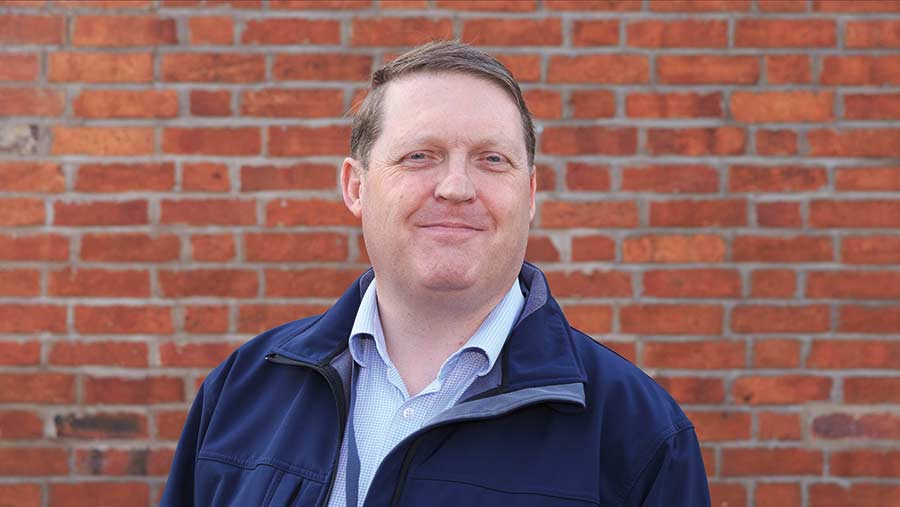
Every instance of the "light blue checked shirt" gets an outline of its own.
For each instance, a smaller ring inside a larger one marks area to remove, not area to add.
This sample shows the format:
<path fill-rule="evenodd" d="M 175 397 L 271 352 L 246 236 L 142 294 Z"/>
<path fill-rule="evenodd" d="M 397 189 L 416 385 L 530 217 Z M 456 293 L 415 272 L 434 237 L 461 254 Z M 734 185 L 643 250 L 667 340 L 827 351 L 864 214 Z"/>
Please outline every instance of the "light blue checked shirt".
<path fill-rule="evenodd" d="M 494 365 L 509 333 L 524 305 L 524 297 L 517 279 L 501 302 L 492 310 L 478 329 L 460 349 L 449 357 L 440 368 L 437 378 L 415 396 L 410 397 L 402 379 L 389 358 L 377 307 L 376 284 L 374 279 L 364 294 L 356 316 L 349 341 L 350 352 L 358 368 L 353 422 L 359 458 L 358 500 L 362 504 L 375 473 L 382 460 L 401 440 L 422 427 L 436 415 L 456 404 L 477 377 L 486 375 Z M 346 434 L 341 448 L 338 468 L 329 503 L 329 507 L 345 507 L 348 451 Z"/>

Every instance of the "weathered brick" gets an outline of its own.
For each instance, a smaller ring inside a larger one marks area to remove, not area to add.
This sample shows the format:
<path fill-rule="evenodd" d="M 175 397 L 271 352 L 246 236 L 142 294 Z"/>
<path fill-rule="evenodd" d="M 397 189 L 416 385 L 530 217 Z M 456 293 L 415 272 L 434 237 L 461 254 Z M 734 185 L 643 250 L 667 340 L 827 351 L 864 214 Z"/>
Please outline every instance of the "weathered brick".
<path fill-rule="evenodd" d="M 81 127 L 53 126 L 52 131 L 53 141 L 51 149 L 51 155 L 78 155 L 111 156 L 127 156 L 148 155 L 153 153 L 154 133 L 152 127 Z"/>
<path fill-rule="evenodd" d="M 587 297 L 591 298 L 602 297 L 629 297 L 633 295 L 630 273 L 619 271 L 609 271 L 593 270 L 588 272 L 582 271 L 551 271 L 546 273 L 548 284 L 554 288 L 554 293 L 559 297 Z"/>
<path fill-rule="evenodd" d="M 670 48 L 677 47 L 718 47 L 723 48 L 728 45 L 728 22 L 724 20 L 679 20 L 671 21 L 647 20 L 630 22 L 627 26 L 627 44 L 630 46 L 655 48 L 660 47 Z"/>
<path fill-rule="evenodd" d="M 75 306 L 75 329 L 80 333 L 87 334 L 91 333 L 100 334 L 170 334 L 174 331 L 171 308 L 162 306 Z"/>
<path fill-rule="evenodd" d="M 156 235 L 152 236 L 139 233 L 123 233 L 121 234 L 86 234 L 82 237 L 80 259 L 88 261 L 117 262 L 163 262 L 176 260 L 179 256 L 180 244 L 178 237 L 171 235 Z"/>
<path fill-rule="evenodd" d="M 722 262 L 725 256 L 726 246 L 724 239 L 719 236 L 704 234 L 696 235 L 647 235 L 626 238 L 623 242 L 623 261 L 635 263 L 678 263 L 701 262 Z"/>
<path fill-rule="evenodd" d="M 75 52 L 53 52 L 49 56 L 48 79 L 53 82 L 115 83 L 147 83 L 153 81 L 153 59 L 151 53 L 97 53 Z"/>
<path fill-rule="evenodd" d="M 550 56 L 547 78 L 548 83 L 634 84 L 647 83 L 650 78 L 650 72 L 648 58 L 642 55 L 626 54 L 612 54 L 608 55 Z"/>
<path fill-rule="evenodd" d="M 74 29 L 71 42 L 76 46 L 106 46 L 117 47 L 140 46 L 155 46 L 168 45 L 177 43 L 177 37 L 175 20 L 171 18 L 160 18 L 153 16 L 91 16 L 83 15 L 74 18 Z"/>
<path fill-rule="evenodd" d="M 720 306 L 702 305 L 686 305 L 660 304 L 658 305 L 628 305 L 621 308 L 619 316 L 621 329 L 623 333 L 646 334 L 694 334 L 703 335 L 718 334 L 722 332 L 724 311 Z"/>
<path fill-rule="evenodd" d="M 231 199 L 183 199 L 181 200 L 163 200 L 161 204 L 161 213 L 160 222 L 166 224 L 215 225 L 253 225 L 257 223 L 256 214 L 256 205 L 254 201 Z"/>
<path fill-rule="evenodd" d="M 350 127 L 342 125 L 319 127 L 294 126 L 286 127 L 270 127 L 268 133 L 269 137 L 268 150 L 270 155 L 277 156 L 345 155 L 349 152 Z"/>
<path fill-rule="evenodd" d="M 630 93 L 626 98 L 626 113 L 628 117 L 647 118 L 684 118 L 707 117 L 723 117 L 722 102 L 722 94 L 718 92 L 708 93 L 640 93 Z"/>
<path fill-rule="evenodd" d="M 667 129 L 653 128 L 647 130 L 647 145 L 650 152 L 657 155 L 663 155 L 667 154 L 691 156 L 718 155 L 739 155 L 744 153 L 746 148 L 746 133 L 742 128 L 729 126 L 727 127 L 699 128 Z"/>
<path fill-rule="evenodd" d="M 174 298 L 180 298 L 196 296 L 239 297 L 256 297 L 259 290 L 257 272 L 252 270 L 197 269 L 188 271 L 159 271 L 159 282 L 163 296 Z"/>
<path fill-rule="evenodd" d="M 833 249 L 831 237 L 791 236 L 793 237 L 757 236 L 742 235 L 734 238 L 732 246 L 732 255 L 734 260 L 740 262 L 827 262 L 833 260 Z"/>
<path fill-rule="evenodd" d="M 599 20 L 575 20 L 572 27 L 572 42 L 574 46 L 604 46 L 615 45 L 619 43 L 619 21 L 612 19 L 603 19 Z"/>
<path fill-rule="evenodd" d="M 73 102 L 74 115 L 87 118 L 170 118 L 178 115 L 178 99 L 177 92 L 173 90 L 83 90 Z"/>
<path fill-rule="evenodd" d="M 302 200 L 293 200 L 280 199 L 269 202 L 266 208 L 267 226 L 293 226 L 297 225 L 316 226 L 339 225 L 358 225 L 360 220 L 350 213 L 342 201 L 336 201 L 316 199 Z"/>
<path fill-rule="evenodd" d="M 79 166 L 75 183 L 75 190 L 86 192 L 103 192 L 158 191 L 170 191 L 174 188 L 175 178 L 174 163 L 162 163 L 130 164 L 87 164 Z"/>
<path fill-rule="evenodd" d="M 797 20 L 775 19 L 737 19 L 735 27 L 735 47 L 760 47 L 769 48 L 792 47 L 835 47 L 837 39 L 835 21 L 826 19 L 811 19 Z"/>
<path fill-rule="evenodd" d="M 146 367 L 148 363 L 148 349 L 146 343 L 104 341 L 92 342 L 61 341 L 53 345 L 49 355 L 49 363 L 55 365 L 77 366 L 86 365 L 101 365 L 131 367 Z"/>
<path fill-rule="evenodd" d="M 273 68 L 273 78 L 279 80 L 363 81 L 367 80 L 372 70 L 373 60 L 371 56 L 365 55 L 334 53 L 311 53 L 309 54 L 288 54 L 275 56 Z"/>
<path fill-rule="evenodd" d="M 162 80 L 166 81 L 183 82 L 209 82 L 244 83 L 262 81 L 265 77 L 265 60 L 263 55 L 255 54 L 220 53 L 178 53 L 163 55 L 161 63 Z"/>
<path fill-rule="evenodd" d="M 336 117 L 341 115 L 343 111 L 343 91 L 336 89 L 326 89 L 316 90 L 302 89 L 298 90 L 290 89 L 263 89 L 243 92 L 241 96 L 241 115 L 246 116 L 277 117 Z"/>
<path fill-rule="evenodd" d="M 632 201 L 566 202 L 562 201 L 544 201 L 541 205 L 541 225 L 546 228 L 595 227 L 627 228 L 638 227 L 638 212 L 636 203 Z"/>
<path fill-rule="evenodd" d="M 735 379 L 732 385 L 732 397 L 736 403 L 753 405 L 764 404 L 789 405 L 813 401 L 824 401 L 829 399 L 832 382 L 830 378 L 807 375 L 795 374 L 794 375 L 772 376 L 745 376 Z"/>
<path fill-rule="evenodd" d="M 129 201 L 78 201 L 72 202 L 60 201 L 54 202 L 54 221 L 55 225 L 72 226 L 119 225 L 140 225 L 147 224 L 149 220 L 147 200 L 131 200 Z"/>
<path fill-rule="evenodd" d="M 716 340 L 706 341 L 674 342 L 659 342 L 651 341 L 644 343 L 642 359 L 642 365 L 655 368 L 696 369 L 732 369 L 745 367 L 745 343 L 737 341 Z M 749 419 L 748 421 L 748 437 L 749 435 Z"/>
<path fill-rule="evenodd" d="M 311 45 L 318 44 L 341 44 L 340 21 L 327 19 L 291 19 L 283 18 L 278 19 L 248 20 L 243 32 L 241 41 L 245 44 L 278 45 L 307 44 Z"/>
<path fill-rule="evenodd" d="M 449 39 L 453 37 L 452 19 L 446 18 L 423 18 L 367 17 L 363 19 L 354 19 L 352 23 L 352 33 L 350 41 L 352 46 L 411 46 L 434 40 Z"/>
<path fill-rule="evenodd" d="M 692 55 L 662 55 L 657 57 L 656 64 L 656 71 L 659 82 L 666 84 L 754 84 L 758 82 L 760 71 L 760 63 L 758 58 L 750 56 Z"/>
<path fill-rule="evenodd" d="M 61 270 L 49 272 L 47 291 L 49 296 L 76 297 L 150 297 L 150 277 L 148 271 L 126 270 L 109 270 L 84 268 L 78 269 L 66 268 Z"/>
<path fill-rule="evenodd" d="M 778 306 L 748 305 L 735 307 L 732 313 L 731 326 L 733 331 L 739 333 L 769 333 L 790 332 L 794 333 L 815 332 L 827 332 L 830 327 L 829 307 L 822 305 L 794 306 Z"/>

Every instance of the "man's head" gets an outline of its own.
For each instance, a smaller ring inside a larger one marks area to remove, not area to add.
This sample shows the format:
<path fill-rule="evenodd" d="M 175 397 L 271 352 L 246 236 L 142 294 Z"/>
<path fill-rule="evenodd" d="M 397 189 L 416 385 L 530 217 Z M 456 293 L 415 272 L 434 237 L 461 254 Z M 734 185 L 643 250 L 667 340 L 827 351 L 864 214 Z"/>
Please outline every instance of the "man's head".
<path fill-rule="evenodd" d="M 367 251 L 381 283 L 408 294 L 503 294 L 514 280 L 524 256 L 529 225 L 534 214 L 533 127 L 519 90 L 508 71 L 488 55 L 459 43 L 447 42 L 419 47 L 374 74 L 370 108 L 363 105 L 354 123 L 352 157 L 345 159 L 342 169 L 342 184 L 346 205 L 362 222 Z M 491 66 L 490 74 L 479 71 Z"/>

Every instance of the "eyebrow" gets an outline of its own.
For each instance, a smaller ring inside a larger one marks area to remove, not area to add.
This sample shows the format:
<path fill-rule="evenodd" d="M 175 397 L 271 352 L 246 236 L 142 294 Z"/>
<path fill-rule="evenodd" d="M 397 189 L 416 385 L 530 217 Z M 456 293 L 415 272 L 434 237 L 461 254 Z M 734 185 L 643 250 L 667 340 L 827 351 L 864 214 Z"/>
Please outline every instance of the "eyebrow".
<path fill-rule="evenodd" d="M 407 146 L 430 145 L 440 145 L 445 144 L 445 139 L 439 136 L 430 135 L 415 136 L 409 137 L 400 137 L 389 145 L 391 152 L 396 151 Z M 496 147 L 506 150 L 515 151 L 514 142 L 510 139 L 506 137 L 499 138 L 489 137 L 469 139 L 476 148 Z"/>

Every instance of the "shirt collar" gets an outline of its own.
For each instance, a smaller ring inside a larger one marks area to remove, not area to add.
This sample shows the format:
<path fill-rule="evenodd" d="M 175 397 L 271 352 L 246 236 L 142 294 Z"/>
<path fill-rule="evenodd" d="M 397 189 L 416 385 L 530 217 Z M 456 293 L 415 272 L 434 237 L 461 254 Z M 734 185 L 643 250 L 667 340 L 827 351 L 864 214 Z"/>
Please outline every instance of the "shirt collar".
<path fill-rule="evenodd" d="M 478 373 L 479 377 L 487 374 L 493 367 L 513 326 L 522 310 L 525 300 L 517 277 L 504 297 L 491 311 L 476 331 L 463 346 L 448 358 L 442 366 L 440 376 L 442 376 L 447 366 L 453 364 L 461 353 L 468 350 L 481 351 L 487 357 L 487 363 Z M 373 338 L 378 354 L 386 365 L 393 367 L 388 355 L 378 311 L 376 291 L 376 280 L 372 280 L 362 297 L 352 329 L 349 342 L 350 352 L 354 360 L 363 367 L 367 365 L 361 338 Z"/>

